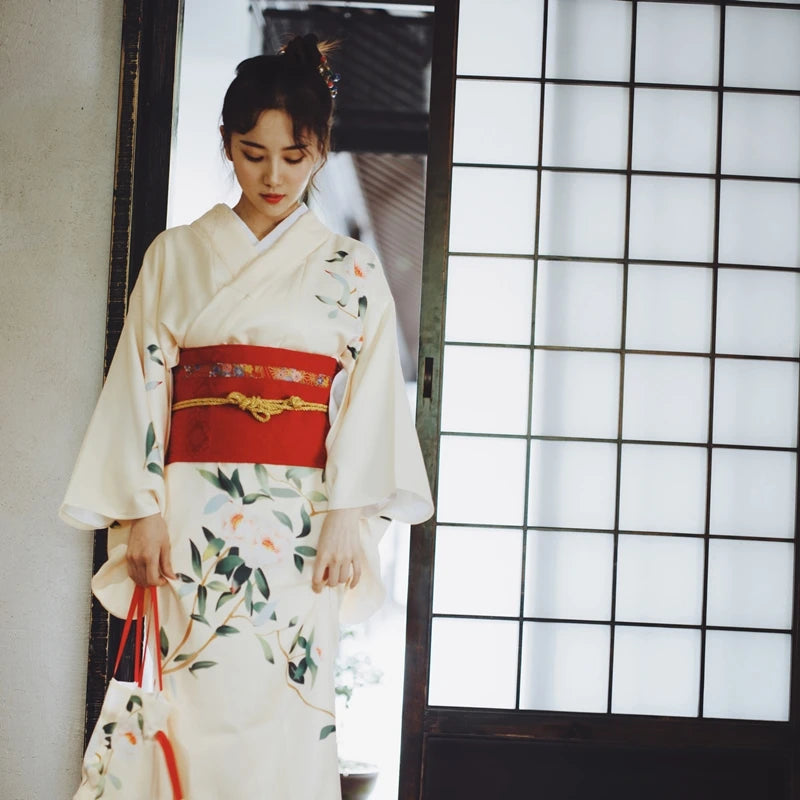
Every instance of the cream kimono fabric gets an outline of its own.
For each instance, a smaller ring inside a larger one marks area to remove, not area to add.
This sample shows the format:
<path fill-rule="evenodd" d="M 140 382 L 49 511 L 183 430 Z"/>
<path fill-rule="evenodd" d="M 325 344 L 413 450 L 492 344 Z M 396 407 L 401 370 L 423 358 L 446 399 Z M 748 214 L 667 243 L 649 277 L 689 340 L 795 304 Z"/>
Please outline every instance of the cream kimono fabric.
<path fill-rule="evenodd" d="M 367 616 L 383 599 L 376 547 L 386 517 L 416 523 L 432 514 L 431 496 L 399 368 L 393 302 L 376 256 L 360 242 L 333 234 L 308 210 L 262 253 L 231 209 L 220 204 L 192 224 L 168 230 L 157 237 L 146 254 L 116 354 L 80 453 L 61 511 L 68 524 L 87 530 L 109 526 L 109 559 L 92 580 L 92 590 L 110 612 L 124 618 L 133 589 L 124 562 L 130 520 L 156 513 L 164 515 L 171 540 L 173 566 L 180 577 L 160 590 L 160 647 L 164 661 L 165 690 L 174 704 L 173 733 L 188 800 L 221 800 L 232 797 L 319 800 L 339 797 L 334 715 L 333 660 L 338 646 L 338 617 L 354 620 Z M 343 368 L 334 382 L 325 471 L 283 464 L 163 463 L 169 432 L 172 367 L 179 363 L 180 349 L 222 344 L 258 345 L 317 353 L 337 357 Z M 364 508 L 361 534 L 369 564 L 357 589 L 326 589 L 316 595 L 310 588 L 316 544 L 327 509 Z"/>

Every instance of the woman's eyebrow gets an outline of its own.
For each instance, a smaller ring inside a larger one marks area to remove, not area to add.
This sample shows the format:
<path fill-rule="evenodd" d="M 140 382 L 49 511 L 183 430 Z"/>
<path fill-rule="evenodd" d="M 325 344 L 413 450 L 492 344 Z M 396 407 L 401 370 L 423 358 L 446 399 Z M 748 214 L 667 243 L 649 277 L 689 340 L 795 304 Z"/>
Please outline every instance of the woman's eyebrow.
<path fill-rule="evenodd" d="M 266 146 L 254 141 L 241 139 L 240 142 L 241 144 L 260 149 L 264 150 Z M 283 148 L 282 147 L 282 151 L 303 150 L 307 149 L 308 145 L 306 144 L 297 144 Z"/>

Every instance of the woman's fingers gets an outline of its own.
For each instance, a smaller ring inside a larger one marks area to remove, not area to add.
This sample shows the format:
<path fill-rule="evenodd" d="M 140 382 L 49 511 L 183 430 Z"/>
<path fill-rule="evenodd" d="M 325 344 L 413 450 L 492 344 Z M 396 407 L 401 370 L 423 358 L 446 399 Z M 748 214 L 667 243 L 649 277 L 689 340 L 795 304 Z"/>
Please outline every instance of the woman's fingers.
<path fill-rule="evenodd" d="M 354 561 L 353 564 L 352 577 L 348 586 L 352 589 L 356 587 L 360 580 L 362 572 L 361 565 L 359 561 Z"/>
<path fill-rule="evenodd" d="M 175 578 L 171 565 L 171 554 L 169 538 L 166 526 L 162 517 L 158 514 L 132 521 L 126 556 L 128 574 L 138 586 L 150 586 L 165 585 L 164 575 Z"/>
<path fill-rule="evenodd" d="M 159 560 L 158 558 L 148 561 L 146 569 L 146 585 L 151 586 L 163 585 L 165 582 L 160 573 L 160 567 Z"/>
<path fill-rule="evenodd" d="M 127 558 L 128 573 L 137 585 L 142 586 L 162 585 L 164 582 L 161 577 L 161 572 L 158 552 L 152 553 L 144 553 L 135 552 L 131 553 L 130 549 Z"/>
<path fill-rule="evenodd" d="M 148 558 L 129 551 L 127 559 L 128 574 L 138 586 L 148 586 L 148 577 L 150 562 Z"/>
<path fill-rule="evenodd" d="M 319 593 L 327 582 L 327 563 L 318 555 L 315 561 L 314 570 L 312 576 L 312 587 L 313 591 Z"/>
<path fill-rule="evenodd" d="M 349 576 L 350 568 L 350 562 L 338 563 L 329 569 L 329 575 L 328 586 L 335 587 L 341 583 L 345 583 Z"/>
<path fill-rule="evenodd" d="M 160 555 L 160 574 L 164 577 L 170 579 L 176 579 L 177 577 L 173 569 L 171 562 L 171 547 L 168 541 L 162 547 Z"/>
<path fill-rule="evenodd" d="M 330 510 L 322 524 L 312 578 L 312 587 L 315 592 L 320 592 L 324 586 L 335 587 L 341 584 L 355 586 L 359 582 L 362 572 L 364 557 L 359 531 L 360 509 Z"/>
<path fill-rule="evenodd" d="M 318 593 L 326 586 L 334 588 L 340 584 L 347 584 L 350 588 L 354 588 L 360 580 L 362 572 L 359 560 L 355 558 L 346 562 L 327 561 L 318 557 L 312 579 L 312 589 Z"/>
<path fill-rule="evenodd" d="M 329 564 L 327 573 L 328 575 L 326 583 L 329 587 L 334 587 L 338 584 L 339 566 L 336 562 Z"/>
<path fill-rule="evenodd" d="M 354 588 L 359 583 L 362 573 L 361 561 L 356 557 L 351 560 L 338 566 L 338 573 L 335 578 L 331 577 L 328 581 L 328 585 L 333 586 L 341 584 L 345 584 L 350 588 Z"/>

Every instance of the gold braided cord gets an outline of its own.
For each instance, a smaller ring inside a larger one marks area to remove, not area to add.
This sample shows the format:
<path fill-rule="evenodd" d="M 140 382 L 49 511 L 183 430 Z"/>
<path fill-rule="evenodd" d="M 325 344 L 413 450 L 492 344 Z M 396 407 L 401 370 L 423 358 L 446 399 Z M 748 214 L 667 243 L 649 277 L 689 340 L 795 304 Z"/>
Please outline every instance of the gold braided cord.
<path fill-rule="evenodd" d="M 247 396 L 239 392 L 230 392 L 226 397 L 195 398 L 178 402 L 172 405 L 174 411 L 188 408 L 210 406 L 235 405 L 240 409 L 249 412 L 258 422 L 267 422 L 273 416 L 279 415 L 285 411 L 327 411 L 327 404 L 309 402 L 296 395 L 283 399 L 269 399 L 258 396 Z"/>

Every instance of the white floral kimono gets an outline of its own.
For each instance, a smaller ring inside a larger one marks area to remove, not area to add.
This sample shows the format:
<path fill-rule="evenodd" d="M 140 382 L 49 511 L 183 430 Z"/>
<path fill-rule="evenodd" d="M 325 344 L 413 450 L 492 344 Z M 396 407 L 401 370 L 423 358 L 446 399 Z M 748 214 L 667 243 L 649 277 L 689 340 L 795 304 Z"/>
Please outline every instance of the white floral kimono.
<path fill-rule="evenodd" d="M 60 514 L 70 525 L 87 530 L 109 526 L 109 559 L 92 580 L 93 592 L 113 615 L 124 617 L 134 588 L 124 561 L 130 520 L 161 512 L 170 534 L 173 566 L 180 577 L 159 590 L 165 689 L 174 706 L 172 733 L 188 800 L 271 798 L 278 800 L 324 800 L 339 798 L 334 711 L 333 661 L 338 645 L 338 617 L 353 620 L 366 617 L 382 600 L 376 544 L 388 517 L 416 524 L 432 514 L 430 491 L 406 397 L 397 351 L 394 305 L 380 265 L 371 250 L 358 241 L 332 233 L 304 207 L 275 229 L 265 249 L 228 206 L 219 204 L 191 225 L 166 230 L 147 251 L 113 363 L 83 444 Z M 342 368 L 333 383 L 325 470 L 288 464 L 164 462 L 170 423 L 172 373 L 182 349 L 222 344 L 267 346 L 336 357 Z M 369 564 L 357 589 L 325 589 L 318 595 L 310 587 L 316 544 L 326 509 L 364 508 L 361 533 Z"/>

